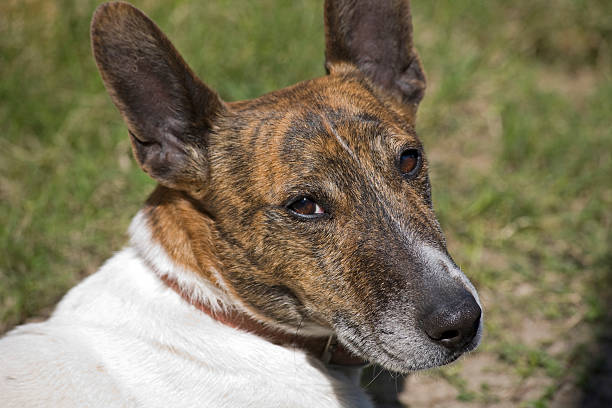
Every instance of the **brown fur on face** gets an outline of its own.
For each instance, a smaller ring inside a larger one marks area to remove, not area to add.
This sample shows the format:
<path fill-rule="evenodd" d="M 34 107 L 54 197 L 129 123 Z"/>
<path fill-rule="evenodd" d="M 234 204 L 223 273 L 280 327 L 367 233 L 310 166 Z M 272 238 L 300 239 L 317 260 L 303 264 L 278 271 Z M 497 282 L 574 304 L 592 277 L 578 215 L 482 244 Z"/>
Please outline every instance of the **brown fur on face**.
<path fill-rule="evenodd" d="M 366 259 L 360 259 L 377 236 L 393 237 L 399 233 L 389 226 L 389 217 L 402 217 L 405 222 L 419 227 L 432 243 L 443 240 L 430 207 L 429 186 L 425 159 L 417 177 L 406 181 L 399 172 L 397 161 L 405 148 L 422 148 L 411 125 L 386 106 L 387 101 L 381 99 L 358 70 L 317 79 L 263 97 L 251 102 L 238 104 L 232 114 L 219 122 L 219 130 L 211 135 L 211 143 L 216 146 L 211 155 L 211 191 L 206 199 L 222 241 L 229 246 L 223 264 L 235 271 L 227 276 L 237 286 L 247 286 L 250 292 L 241 295 L 262 311 L 289 303 L 297 309 L 281 307 L 269 313 L 295 327 L 306 315 L 331 327 L 336 310 L 313 311 L 316 305 L 329 303 L 343 310 L 349 300 L 355 303 L 348 308 L 355 316 L 364 318 L 370 308 L 364 297 L 382 294 L 375 280 L 377 274 L 387 272 L 389 268 L 378 264 L 390 254 L 373 253 Z M 327 214 L 324 220 L 303 220 L 291 215 L 284 205 L 299 196 L 309 196 L 323 206 Z M 234 259 L 237 253 L 243 254 L 242 263 Z M 270 301 L 269 296 L 276 296 L 284 301 Z"/>
<path fill-rule="evenodd" d="M 457 355 L 429 345 L 429 355 L 407 359 L 392 351 L 394 339 L 406 340 L 408 349 L 427 342 L 419 326 L 420 315 L 428 313 L 434 298 L 441 294 L 450 296 L 459 284 L 443 274 L 447 264 L 423 258 L 426 251 L 447 255 L 443 236 L 433 211 L 425 155 L 414 129 L 415 114 L 426 85 L 421 65 L 412 43 L 408 2 L 393 0 L 375 2 L 349 0 L 326 2 L 326 68 L 330 74 L 249 101 L 226 103 L 196 78 L 164 35 L 144 14 L 123 2 L 100 6 L 92 23 L 93 48 L 104 82 L 129 127 L 135 155 L 144 170 L 161 183 L 144 208 L 153 235 L 176 263 L 204 277 L 230 293 L 259 319 L 287 330 L 316 334 L 334 332 L 353 352 L 394 369 L 422 368 L 454 359 Z M 291 211 L 289 205 L 299 197 L 307 197 L 323 207 L 325 215 L 307 219 Z M 417 170 L 409 176 L 401 173 L 399 163 L 402 153 L 410 149 L 420 152 Z M 393 315 L 393 325 L 383 324 Z"/>

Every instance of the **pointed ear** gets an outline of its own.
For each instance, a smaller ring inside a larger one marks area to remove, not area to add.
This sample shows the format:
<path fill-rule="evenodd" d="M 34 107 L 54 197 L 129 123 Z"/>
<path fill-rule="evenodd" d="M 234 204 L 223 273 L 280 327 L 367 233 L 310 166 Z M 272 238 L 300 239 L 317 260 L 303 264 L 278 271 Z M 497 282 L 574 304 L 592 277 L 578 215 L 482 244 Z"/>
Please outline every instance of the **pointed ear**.
<path fill-rule="evenodd" d="M 426 84 L 424 72 L 417 53 L 413 47 L 411 14 L 408 0 L 325 0 L 326 68 L 328 73 L 345 63 L 353 64 L 378 86 L 391 94 L 408 110 L 413 117 L 424 94 Z"/>
<path fill-rule="evenodd" d="M 224 104 L 215 93 L 197 78 L 159 28 L 143 13 L 127 3 L 113 2 L 103 4 L 95 11 L 91 26 L 91 33 L 93 53 L 104 83 L 111 97 L 127 124 L 135 157 L 145 172 L 165 186 L 188 191 L 200 191 L 205 187 L 208 177 L 208 165 L 206 159 L 207 137 L 217 117 L 224 109 Z"/>

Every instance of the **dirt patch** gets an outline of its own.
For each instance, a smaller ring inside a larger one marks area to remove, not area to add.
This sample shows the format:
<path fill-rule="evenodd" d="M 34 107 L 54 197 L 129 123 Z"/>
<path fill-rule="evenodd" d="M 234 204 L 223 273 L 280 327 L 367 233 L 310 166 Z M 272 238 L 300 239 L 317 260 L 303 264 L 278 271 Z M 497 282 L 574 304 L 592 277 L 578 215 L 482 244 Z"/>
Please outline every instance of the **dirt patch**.
<path fill-rule="evenodd" d="M 551 379 L 544 375 L 533 375 L 524 380 L 513 371 L 511 367 L 500 361 L 493 353 L 481 352 L 468 357 L 461 361 L 452 375 L 442 375 L 436 371 L 414 375 L 408 378 L 404 392 L 400 396 L 400 402 L 411 408 L 442 407 L 465 407 L 473 408 L 496 407 L 507 408 L 519 406 L 522 402 L 539 399 L 543 389 L 551 385 Z"/>
<path fill-rule="evenodd" d="M 404 391 L 400 396 L 400 401 L 404 404 L 412 408 L 423 408 L 435 406 L 440 408 L 447 407 L 451 407 L 455 402 L 459 393 L 458 390 L 443 379 L 431 373 L 424 373 L 422 374 L 413 374 L 406 379 L 406 383 Z"/>

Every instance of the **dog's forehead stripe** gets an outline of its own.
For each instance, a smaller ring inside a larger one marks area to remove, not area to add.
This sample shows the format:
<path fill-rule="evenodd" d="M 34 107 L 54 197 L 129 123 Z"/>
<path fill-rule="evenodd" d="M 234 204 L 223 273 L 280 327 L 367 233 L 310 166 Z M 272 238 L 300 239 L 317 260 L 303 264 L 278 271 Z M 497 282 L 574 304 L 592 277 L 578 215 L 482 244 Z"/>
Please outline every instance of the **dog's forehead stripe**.
<path fill-rule="evenodd" d="M 337 131 L 333 125 L 328 121 L 324 121 L 327 126 L 327 131 L 333 135 L 335 139 L 340 145 L 349 155 L 356 163 L 360 163 L 358 158 L 354 152 L 348 145 L 347 143 Z"/>

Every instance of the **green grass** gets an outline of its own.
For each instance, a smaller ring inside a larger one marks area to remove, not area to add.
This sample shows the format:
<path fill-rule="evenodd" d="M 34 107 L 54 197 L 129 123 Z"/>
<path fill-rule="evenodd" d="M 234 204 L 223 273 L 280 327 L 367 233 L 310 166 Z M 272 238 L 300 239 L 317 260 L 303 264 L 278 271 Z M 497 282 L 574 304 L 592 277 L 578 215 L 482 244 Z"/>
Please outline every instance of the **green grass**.
<path fill-rule="evenodd" d="M 534 377 L 548 379 L 536 398 L 518 401 L 525 406 L 546 406 L 555 399 L 556 383 L 571 375 L 570 362 L 574 346 L 589 339 L 590 328 L 604 320 L 608 306 L 602 298 L 610 291 L 612 190 L 612 3 L 606 0 L 441 1 L 414 1 L 415 39 L 428 74 L 429 90 L 420 110 L 418 128 L 432 163 L 434 202 L 455 259 L 478 286 L 485 302 L 488 329 L 481 351 L 495 357 L 505 373 L 520 384 Z M 0 3 L 0 298 L 0 331 L 46 311 L 70 288 L 124 244 L 127 224 L 154 185 L 138 168 L 131 157 L 127 132 L 104 90 L 89 51 L 88 26 L 97 1 L 33 0 L 22 2 L 11 0 Z M 227 100 L 250 98 L 323 73 L 323 31 L 321 2 L 284 0 L 238 1 L 148 0 L 135 3 L 158 22 L 197 73 Z M 460 401 L 496 401 L 496 389 L 483 381 L 478 388 L 462 380 L 460 364 L 440 377 L 458 388 Z M 550 331 L 530 340 L 531 331 L 523 327 L 528 320 Z"/>

